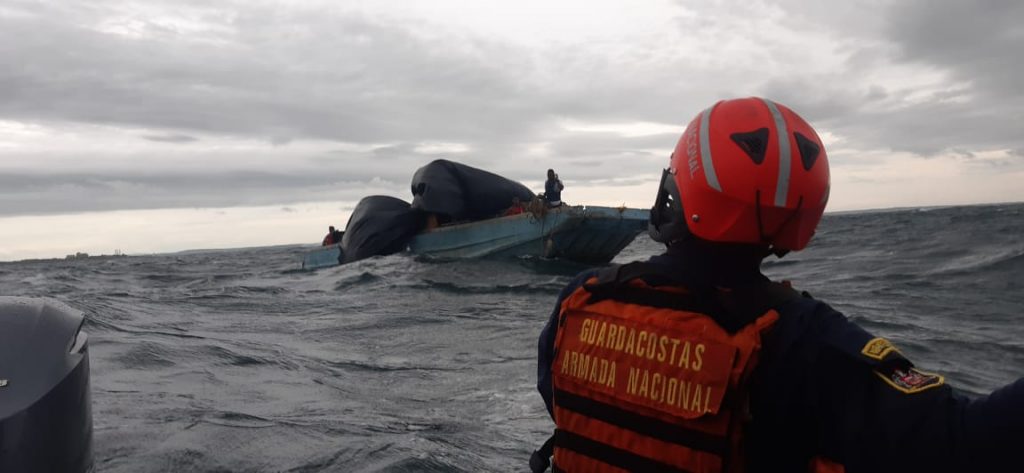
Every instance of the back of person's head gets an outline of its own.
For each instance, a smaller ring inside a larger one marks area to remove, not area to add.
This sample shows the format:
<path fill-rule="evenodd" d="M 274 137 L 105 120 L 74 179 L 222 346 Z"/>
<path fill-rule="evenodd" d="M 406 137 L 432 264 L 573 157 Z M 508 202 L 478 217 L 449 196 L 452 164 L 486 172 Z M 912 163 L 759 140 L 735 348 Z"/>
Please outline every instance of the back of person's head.
<path fill-rule="evenodd" d="M 669 167 L 663 173 L 655 205 L 651 210 L 649 232 L 653 239 L 671 246 L 695 238 L 714 243 L 755 245 L 780 255 L 791 250 L 802 250 L 812 237 L 824 211 L 829 195 L 829 166 L 824 146 L 814 129 L 796 113 L 784 106 L 762 98 L 746 98 L 720 101 L 697 115 L 689 124 L 672 154 Z"/>
<path fill-rule="evenodd" d="M 333 232 L 335 231 L 335 227 L 331 226 L 329 226 L 329 231 Z"/>

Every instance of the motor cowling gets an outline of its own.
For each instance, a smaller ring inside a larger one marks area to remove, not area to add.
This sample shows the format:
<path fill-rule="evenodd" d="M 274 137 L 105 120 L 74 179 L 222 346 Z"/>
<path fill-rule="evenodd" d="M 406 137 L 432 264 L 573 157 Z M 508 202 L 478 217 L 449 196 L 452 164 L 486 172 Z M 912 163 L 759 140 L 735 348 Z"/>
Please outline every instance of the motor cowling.
<path fill-rule="evenodd" d="M 84 320 L 83 313 L 53 299 L 13 297 L 0 297 L 0 472 L 86 472 L 92 469 L 92 429 L 88 342 L 87 334 L 81 330 Z"/>

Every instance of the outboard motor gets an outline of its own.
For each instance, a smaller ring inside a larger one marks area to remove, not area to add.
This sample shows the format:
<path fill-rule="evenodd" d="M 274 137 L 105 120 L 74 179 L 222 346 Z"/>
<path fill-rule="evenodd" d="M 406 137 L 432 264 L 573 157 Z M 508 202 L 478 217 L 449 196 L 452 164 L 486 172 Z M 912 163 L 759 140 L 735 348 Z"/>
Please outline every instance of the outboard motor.
<path fill-rule="evenodd" d="M 86 472 L 92 470 L 92 427 L 89 372 L 88 339 L 86 333 L 81 331 L 84 314 L 52 299 L 0 297 L 0 472 L 9 473 L 32 472 Z"/>

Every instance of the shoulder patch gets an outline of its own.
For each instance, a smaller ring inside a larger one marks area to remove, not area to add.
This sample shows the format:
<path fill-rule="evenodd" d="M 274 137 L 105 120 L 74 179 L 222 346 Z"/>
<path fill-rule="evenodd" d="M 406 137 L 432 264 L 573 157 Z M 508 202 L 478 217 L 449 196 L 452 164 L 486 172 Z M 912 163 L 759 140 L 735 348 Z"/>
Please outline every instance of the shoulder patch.
<path fill-rule="evenodd" d="M 883 338 L 874 338 L 867 342 L 864 346 L 861 351 L 862 354 L 870 358 L 881 361 L 892 352 L 898 352 L 898 350 L 887 340 Z"/>
<path fill-rule="evenodd" d="M 944 378 L 940 375 L 920 371 L 913 367 L 903 366 L 899 366 L 896 364 L 889 364 L 888 366 L 879 368 L 874 373 L 889 385 L 897 390 L 906 394 L 912 394 L 927 390 L 944 384 Z"/>

